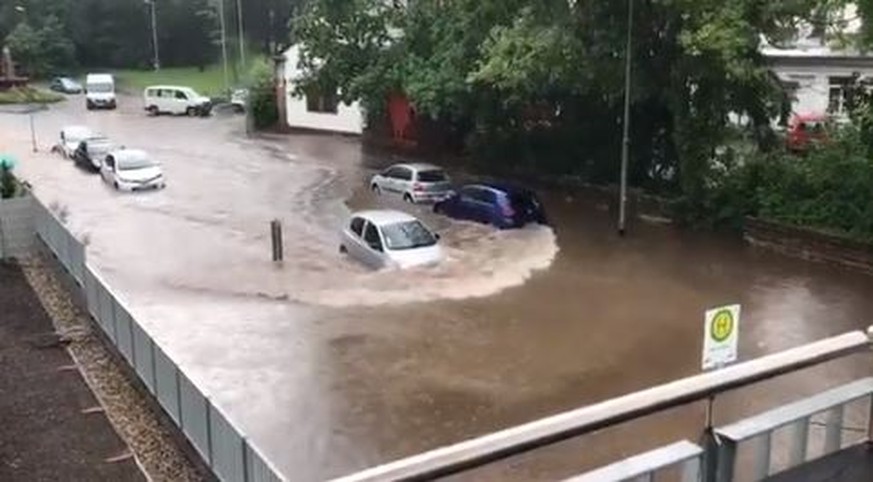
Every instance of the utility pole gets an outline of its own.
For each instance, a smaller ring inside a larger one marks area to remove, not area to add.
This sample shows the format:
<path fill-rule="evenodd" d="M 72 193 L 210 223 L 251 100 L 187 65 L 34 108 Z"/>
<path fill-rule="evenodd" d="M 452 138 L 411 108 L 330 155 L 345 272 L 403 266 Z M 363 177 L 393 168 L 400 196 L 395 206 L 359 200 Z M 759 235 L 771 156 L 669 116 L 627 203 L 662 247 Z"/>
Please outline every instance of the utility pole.
<path fill-rule="evenodd" d="M 159 48 L 157 31 L 156 8 L 155 0 L 145 0 L 145 3 L 149 5 L 150 7 L 151 26 L 154 56 L 153 63 L 153 67 L 155 71 L 160 71 L 160 65 Z"/>
<path fill-rule="evenodd" d="M 626 226 L 627 183 L 630 141 L 630 106 L 632 63 L 633 1 L 635 0 L 628 0 L 627 37 L 626 41 L 625 62 L 625 91 L 623 119 L 623 132 L 622 141 L 621 164 L 620 195 L 618 229 L 618 234 L 624 237 Z"/>
<path fill-rule="evenodd" d="M 227 54 L 226 29 L 225 16 L 225 8 L 224 0 L 219 0 L 219 15 L 221 35 L 221 43 L 223 63 L 224 82 L 225 86 L 225 92 L 229 92 L 230 89 L 229 84 L 228 61 Z"/>
<path fill-rule="evenodd" d="M 237 7 L 239 44 L 240 56 L 240 69 L 246 69 L 245 52 L 245 40 L 244 33 L 243 16 L 243 12 L 241 0 L 236 0 Z"/>

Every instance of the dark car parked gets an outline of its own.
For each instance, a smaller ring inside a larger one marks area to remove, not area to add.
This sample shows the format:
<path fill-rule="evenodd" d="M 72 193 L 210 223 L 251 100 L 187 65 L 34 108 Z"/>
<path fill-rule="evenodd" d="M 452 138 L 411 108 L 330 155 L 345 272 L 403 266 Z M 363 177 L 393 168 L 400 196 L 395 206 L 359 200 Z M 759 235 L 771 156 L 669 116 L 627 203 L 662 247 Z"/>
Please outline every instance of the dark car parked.
<path fill-rule="evenodd" d="M 113 143 L 106 137 L 93 137 L 81 141 L 79 145 L 74 152 L 73 159 L 77 165 L 94 173 L 99 172 L 104 158 L 114 147 Z"/>
<path fill-rule="evenodd" d="M 434 212 L 456 219 L 470 220 L 493 225 L 502 229 L 522 227 L 529 223 L 547 224 L 547 219 L 543 208 L 535 194 L 531 191 L 520 187 L 502 183 L 481 183 L 462 186 L 452 197 L 434 205 Z"/>
<path fill-rule="evenodd" d="M 81 84 L 69 77 L 55 77 L 50 84 L 50 89 L 59 92 L 69 94 L 79 94 L 83 92 L 83 88 Z"/>

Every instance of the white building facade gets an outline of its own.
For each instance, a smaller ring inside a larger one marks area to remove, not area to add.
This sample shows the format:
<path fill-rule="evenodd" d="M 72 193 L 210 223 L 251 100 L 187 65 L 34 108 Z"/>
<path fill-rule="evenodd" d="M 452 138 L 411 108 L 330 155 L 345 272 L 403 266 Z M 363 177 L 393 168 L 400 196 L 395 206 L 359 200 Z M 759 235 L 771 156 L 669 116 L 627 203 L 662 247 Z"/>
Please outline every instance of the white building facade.
<path fill-rule="evenodd" d="M 357 135 L 362 134 L 365 126 L 365 116 L 358 101 L 348 105 L 338 100 L 337 92 L 317 92 L 312 90 L 302 95 L 297 95 L 298 80 L 303 75 L 298 65 L 300 52 L 299 46 L 292 46 L 283 53 L 279 62 L 277 75 L 281 75 L 279 93 L 284 94 L 284 98 L 280 102 L 284 101 L 284 107 L 280 109 L 280 115 L 284 115 L 288 127 L 292 129 L 299 129 Z"/>

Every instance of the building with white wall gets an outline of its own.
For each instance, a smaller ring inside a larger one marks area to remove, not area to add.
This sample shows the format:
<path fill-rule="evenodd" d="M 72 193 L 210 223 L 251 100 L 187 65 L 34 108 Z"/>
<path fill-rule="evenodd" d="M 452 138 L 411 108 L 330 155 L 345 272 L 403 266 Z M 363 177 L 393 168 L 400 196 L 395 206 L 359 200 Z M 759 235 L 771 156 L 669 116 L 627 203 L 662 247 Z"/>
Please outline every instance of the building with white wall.
<path fill-rule="evenodd" d="M 761 51 L 770 63 L 772 69 L 793 98 L 792 114 L 829 114 L 839 117 L 846 115 L 846 87 L 854 82 L 857 77 L 873 79 L 873 56 L 865 54 L 850 46 L 841 46 L 835 39 L 856 33 L 860 30 L 861 23 L 854 5 L 850 4 L 840 12 L 835 13 L 825 28 L 819 31 L 810 26 L 803 27 L 792 45 L 781 48 L 763 42 Z"/>
<path fill-rule="evenodd" d="M 285 96 L 280 101 L 280 115 L 284 115 L 288 127 L 292 129 L 300 129 L 358 135 L 362 134 L 365 124 L 365 116 L 358 102 L 350 104 L 345 104 L 339 100 L 336 92 L 319 92 L 313 89 L 300 96 L 296 92 L 302 73 L 299 67 L 299 59 L 300 51 L 299 46 L 292 46 L 285 51 L 278 60 L 277 71 L 279 87 L 279 95 Z"/>

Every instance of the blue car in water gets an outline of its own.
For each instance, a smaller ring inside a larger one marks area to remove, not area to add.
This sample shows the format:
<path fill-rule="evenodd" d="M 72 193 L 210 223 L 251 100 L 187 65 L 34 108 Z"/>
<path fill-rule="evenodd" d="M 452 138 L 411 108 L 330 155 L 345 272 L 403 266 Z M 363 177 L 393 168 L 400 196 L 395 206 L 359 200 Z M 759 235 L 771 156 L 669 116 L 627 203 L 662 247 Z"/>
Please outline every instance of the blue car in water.
<path fill-rule="evenodd" d="M 547 219 L 541 203 L 532 191 L 506 183 L 477 183 L 463 186 L 451 197 L 434 205 L 434 212 L 456 219 L 469 220 L 492 225 L 502 229 L 518 228 L 530 223 L 547 224 Z"/>

